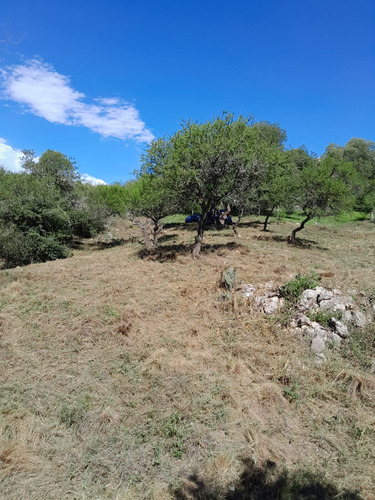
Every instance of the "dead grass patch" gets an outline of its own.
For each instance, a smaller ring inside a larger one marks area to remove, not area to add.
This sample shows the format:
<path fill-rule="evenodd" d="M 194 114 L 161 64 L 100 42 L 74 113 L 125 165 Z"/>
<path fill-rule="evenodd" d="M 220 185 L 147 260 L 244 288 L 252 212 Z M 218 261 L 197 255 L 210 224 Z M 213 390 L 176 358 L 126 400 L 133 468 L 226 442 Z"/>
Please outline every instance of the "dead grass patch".
<path fill-rule="evenodd" d="M 164 499 L 176 497 L 179 481 L 185 481 L 185 498 L 199 498 L 198 494 L 228 495 L 246 471 L 243 459 L 259 464 L 273 461 L 277 470 L 285 466 L 292 472 L 303 466 L 334 480 L 339 492 L 349 488 L 359 488 L 366 499 L 374 489 L 374 377 L 362 365 L 331 351 L 328 364 L 317 368 L 307 346 L 277 324 L 251 312 L 248 301 L 236 295 L 228 302 L 218 302 L 220 272 L 233 265 L 242 281 L 256 285 L 273 280 L 280 286 L 298 273 L 321 272 L 323 286 L 371 291 L 375 278 L 371 259 L 373 227 L 368 224 L 336 228 L 334 233 L 308 225 L 305 238 L 320 243 L 304 251 L 284 243 L 291 226 L 283 224 L 273 226 L 275 238 L 254 239 L 260 229 L 250 221 L 241 229 L 240 243 L 231 244 L 231 229 L 209 231 L 201 259 L 193 262 L 183 242 L 193 242 L 194 231 L 174 226 L 166 228 L 165 237 L 158 252 L 140 259 L 137 228 L 117 226 L 116 238 L 125 238 L 123 244 L 100 251 L 78 250 L 72 259 L 28 266 L 0 273 L 0 348 L 2 469 L 1 489 L 3 499 L 39 498 L 145 498 Z"/>

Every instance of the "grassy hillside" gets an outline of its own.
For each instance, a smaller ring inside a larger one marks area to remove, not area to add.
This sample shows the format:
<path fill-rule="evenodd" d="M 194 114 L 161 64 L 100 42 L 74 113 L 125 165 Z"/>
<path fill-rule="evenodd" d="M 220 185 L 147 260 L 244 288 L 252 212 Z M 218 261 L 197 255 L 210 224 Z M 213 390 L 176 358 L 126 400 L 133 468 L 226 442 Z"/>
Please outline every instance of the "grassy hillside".
<path fill-rule="evenodd" d="M 149 257 L 143 253 L 136 228 L 119 222 L 111 231 L 123 244 L 99 251 L 93 242 L 87 242 L 72 258 L 0 272 L 0 431 L 1 499 L 100 499 L 307 498 L 375 498 L 375 376 L 368 367 L 375 354 L 373 325 L 363 332 L 355 332 L 340 350 L 327 351 L 327 363 L 317 367 L 308 345 L 279 324 L 278 319 L 250 313 L 248 302 L 238 294 L 230 302 L 218 302 L 220 273 L 233 265 L 244 282 L 254 284 L 272 281 L 280 286 L 299 272 L 317 271 L 323 275 L 322 285 L 354 294 L 362 290 L 368 295 L 375 293 L 375 227 L 367 221 L 329 226 L 312 223 L 301 234 L 305 239 L 302 246 L 286 245 L 285 238 L 295 226 L 293 222 L 272 224 L 268 233 L 260 233 L 261 225 L 249 218 L 240 229 L 241 238 L 234 240 L 231 229 L 207 231 L 201 258 L 193 262 L 187 245 L 194 240 L 194 229 L 173 223 L 166 227 L 157 252 Z"/>

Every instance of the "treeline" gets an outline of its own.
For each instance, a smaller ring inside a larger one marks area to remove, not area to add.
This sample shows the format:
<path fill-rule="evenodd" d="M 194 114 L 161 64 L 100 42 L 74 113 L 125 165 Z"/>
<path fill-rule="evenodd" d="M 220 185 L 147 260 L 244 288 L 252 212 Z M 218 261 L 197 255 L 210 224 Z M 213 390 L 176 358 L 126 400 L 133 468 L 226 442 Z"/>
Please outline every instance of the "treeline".
<path fill-rule="evenodd" d="M 75 238 L 93 236 L 104 229 L 109 216 L 119 214 L 132 219 L 142 230 L 146 247 L 156 246 L 161 228 L 161 221 L 166 215 L 196 211 L 201 214 L 193 250 L 193 255 L 198 255 L 201 249 L 205 228 L 212 211 L 221 205 L 238 214 L 233 226 L 235 235 L 243 214 L 260 212 L 266 215 L 264 227 L 266 231 L 268 218 L 277 206 L 291 212 L 297 210 L 303 215 L 302 223 L 290 234 L 290 242 L 294 242 L 297 232 L 303 228 L 306 222 L 317 216 L 337 214 L 344 210 L 354 209 L 366 213 L 373 212 L 375 204 L 375 143 L 361 139 L 352 139 L 344 146 L 329 145 L 320 159 L 303 148 L 285 149 L 286 133 L 278 125 L 242 117 L 236 118 L 230 114 L 224 114 L 214 120 L 204 123 L 187 122 L 172 136 L 155 140 L 146 149 L 141 159 L 141 167 L 134 180 L 123 185 L 91 186 L 81 182 L 74 162 L 62 153 L 48 150 L 37 161 L 33 151 L 25 151 L 22 163 L 24 173 L 16 174 L 0 169 L 0 258 L 5 268 L 69 256 Z M 223 223 L 226 215 L 225 211 L 218 223 Z"/>
<path fill-rule="evenodd" d="M 201 249 L 205 228 L 213 210 L 219 206 L 229 206 L 238 213 L 238 218 L 233 227 L 235 234 L 243 214 L 260 210 L 269 216 L 278 205 L 288 211 L 299 210 L 304 217 L 300 226 L 293 231 L 289 239 L 292 244 L 295 240 L 296 234 L 308 221 L 317 216 L 337 214 L 344 210 L 354 209 L 364 212 L 372 212 L 375 205 L 375 143 L 361 139 L 352 139 L 343 147 L 330 144 L 321 158 L 309 153 L 306 148 L 285 149 L 286 132 L 277 125 L 266 122 L 256 122 L 251 118 L 240 117 L 236 119 L 229 113 L 206 123 L 187 122 L 172 136 L 155 140 L 143 154 L 140 172 L 133 188 L 137 193 L 130 205 L 130 211 L 136 215 L 142 215 L 153 223 L 153 231 L 150 240 L 153 245 L 157 244 L 157 236 L 160 229 L 160 220 L 167 215 L 191 209 L 199 211 L 201 215 L 193 248 L 193 255 L 198 255 Z"/>

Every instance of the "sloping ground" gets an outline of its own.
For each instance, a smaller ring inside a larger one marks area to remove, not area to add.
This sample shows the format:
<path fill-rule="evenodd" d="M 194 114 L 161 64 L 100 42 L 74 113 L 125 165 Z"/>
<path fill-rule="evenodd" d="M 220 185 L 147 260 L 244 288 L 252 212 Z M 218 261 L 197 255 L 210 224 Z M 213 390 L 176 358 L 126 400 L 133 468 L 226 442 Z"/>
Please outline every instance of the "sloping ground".
<path fill-rule="evenodd" d="M 243 281 L 255 284 L 272 280 L 280 285 L 299 272 L 320 271 L 324 276 L 322 285 L 371 293 L 375 282 L 374 259 L 375 238 L 374 225 L 364 223 L 332 228 L 313 225 L 305 230 L 305 245 L 293 248 L 282 240 L 292 227 L 286 224 L 272 226 L 273 232 L 262 235 L 255 223 L 248 222 L 241 230 L 242 237 L 234 242 L 230 228 L 209 231 L 205 238 L 205 253 L 195 262 L 183 250 L 185 242 L 193 242 L 193 231 L 173 225 L 166 229 L 159 252 L 151 257 L 140 258 L 135 228 L 118 226 L 116 235 L 125 237 L 125 244 L 102 251 L 78 251 L 73 258 L 1 272 L 0 309 L 1 403 L 0 429 L 1 499 L 34 499 L 255 498 L 375 498 L 375 377 L 366 367 L 375 347 L 350 339 L 341 351 L 328 351 L 328 363 L 317 367 L 307 344 L 297 339 L 273 320 L 251 313 L 245 299 L 236 294 L 227 302 L 218 302 L 220 273 L 229 266 L 234 266 Z M 326 496 L 281 496 L 308 476 L 309 486 L 318 485 Z M 365 338 L 373 339 L 373 328 Z M 289 475 L 293 480 L 281 482 Z"/>

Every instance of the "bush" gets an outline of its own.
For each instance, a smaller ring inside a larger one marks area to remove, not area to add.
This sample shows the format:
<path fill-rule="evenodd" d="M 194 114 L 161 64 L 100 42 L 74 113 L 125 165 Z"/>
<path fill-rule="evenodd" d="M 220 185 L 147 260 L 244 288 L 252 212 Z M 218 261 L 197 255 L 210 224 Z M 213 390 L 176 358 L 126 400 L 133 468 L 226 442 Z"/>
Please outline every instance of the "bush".
<path fill-rule="evenodd" d="M 4 173 L 0 187 L 0 258 L 4 267 L 10 268 L 15 266 L 67 257 L 70 252 L 69 247 L 72 241 L 72 230 L 68 198 L 63 198 L 60 192 L 45 180 L 36 178 L 29 174 L 18 174 Z"/>
<path fill-rule="evenodd" d="M 5 226 L 0 226 L 0 257 L 3 261 L 3 267 L 8 268 L 39 262 L 43 262 L 60 258 L 65 258 L 70 255 L 70 250 L 68 246 L 57 237 L 59 236 L 52 234 L 47 234 L 43 235 L 32 229 L 26 232 L 22 231 L 13 224 Z"/>
<path fill-rule="evenodd" d="M 289 303 L 296 303 L 301 296 L 304 290 L 310 289 L 314 289 L 319 284 L 320 278 L 314 271 L 309 274 L 303 275 L 297 274 L 295 278 L 289 281 L 281 287 L 280 292 L 281 297 L 285 298 Z"/>

